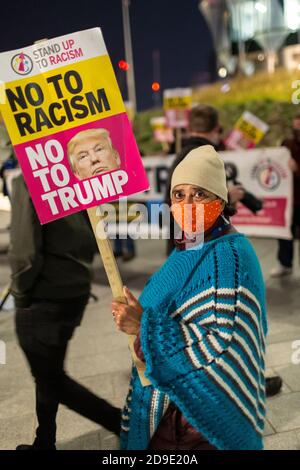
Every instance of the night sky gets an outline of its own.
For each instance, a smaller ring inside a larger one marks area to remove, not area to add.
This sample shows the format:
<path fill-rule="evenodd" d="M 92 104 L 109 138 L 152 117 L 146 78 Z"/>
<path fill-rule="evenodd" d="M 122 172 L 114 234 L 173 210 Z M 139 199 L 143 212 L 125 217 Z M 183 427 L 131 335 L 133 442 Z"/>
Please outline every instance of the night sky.
<path fill-rule="evenodd" d="M 161 88 L 167 88 L 200 84 L 211 80 L 215 73 L 215 61 L 211 38 L 205 22 L 198 9 L 198 0 L 132 0 L 130 10 L 138 110 L 149 108 L 154 105 L 151 83 L 153 82 L 153 50 L 160 50 Z M 1 6 L 0 51 L 16 49 L 32 44 L 36 39 L 49 38 L 97 26 L 102 28 L 106 45 L 112 61 L 124 99 L 126 99 L 125 73 L 118 69 L 118 61 L 124 58 L 124 51 L 121 0 L 85 0 L 81 1 L 57 0 L 50 0 L 43 2 L 35 0 L 10 0 Z"/>

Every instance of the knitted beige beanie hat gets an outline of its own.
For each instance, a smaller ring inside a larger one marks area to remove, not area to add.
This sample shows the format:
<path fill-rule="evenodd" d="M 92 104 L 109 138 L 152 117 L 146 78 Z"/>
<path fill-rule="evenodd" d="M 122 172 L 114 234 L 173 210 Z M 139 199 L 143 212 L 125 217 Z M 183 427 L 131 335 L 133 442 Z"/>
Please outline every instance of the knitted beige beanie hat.
<path fill-rule="evenodd" d="M 171 181 L 171 195 L 175 186 L 183 184 L 193 184 L 211 192 L 226 202 L 228 202 L 228 193 L 226 183 L 226 177 L 224 164 L 212 145 L 204 145 L 190 151 L 182 161 L 178 164 L 173 173 Z"/>

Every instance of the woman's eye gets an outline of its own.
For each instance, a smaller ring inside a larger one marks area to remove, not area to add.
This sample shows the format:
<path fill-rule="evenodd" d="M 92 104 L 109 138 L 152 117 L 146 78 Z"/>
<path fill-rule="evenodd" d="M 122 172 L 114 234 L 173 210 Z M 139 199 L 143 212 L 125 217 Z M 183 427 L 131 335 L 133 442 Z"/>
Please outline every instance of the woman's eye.
<path fill-rule="evenodd" d="M 176 199 L 180 199 L 184 197 L 182 193 L 180 192 L 176 192 L 174 195 L 174 196 Z"/>
<path fill-rule="evenodd" d="M 195 195 L 196 197 L 197 198 L 202 198 L 206 197 L 204 193 L 200 191 L 198 191 L 198 193 L 197 191 Z"/>

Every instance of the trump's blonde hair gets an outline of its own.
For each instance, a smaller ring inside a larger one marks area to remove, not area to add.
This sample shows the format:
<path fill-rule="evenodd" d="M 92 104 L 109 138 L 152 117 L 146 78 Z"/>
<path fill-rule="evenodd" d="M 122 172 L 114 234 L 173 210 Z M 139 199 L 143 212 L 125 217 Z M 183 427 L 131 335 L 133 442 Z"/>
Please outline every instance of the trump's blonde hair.
<path fill-rule="evenodd" d="M 119 164 L 120 164 L 120 159 L 118 151 L 114 147 L 111 140 L 109 131 L 104 128 L 96 128 L 94 129 L 89 129 L 82 131 L 78 133 L 68 142 L 67 149 L 68 157 L 73 171 L 75 171 L 75 167 L 73 153 L 76 146 L 81 142 L 87 138 L 98 138 L 96 137 L 105 138 L 108 142 L 110 147 Z"/>

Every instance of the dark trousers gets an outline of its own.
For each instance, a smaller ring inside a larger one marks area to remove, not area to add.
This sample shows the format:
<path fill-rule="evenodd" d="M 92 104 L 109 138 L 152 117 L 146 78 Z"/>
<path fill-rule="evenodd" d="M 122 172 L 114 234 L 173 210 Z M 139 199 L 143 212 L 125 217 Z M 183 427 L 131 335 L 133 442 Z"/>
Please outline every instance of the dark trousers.
<path fill-rule="evenodd" d="M 115 253 L 120 255 L 125 253 L 124 252 L 132 254 L 131 253 L 135 254 L 135 248 L 134 241 L 135 240 L 131 239 L 128 235 L 126 239 L 120 239 L 118 235 L 114 241 L 114 249 Z"/>
<path fill-rule="evenodd" d="M 291 240 L 278 239 L 279 244 L 278 249 L 278 259 L 281 264 L 286 267 L 290 269 L 293 265 L 294 247 L 294 239 L 297 234 L 297 230 L 300 226 L 300 205 L 295 205 L 293 209 L 293 213 L 291 231 L 292 231 L 293 239 Z"/>
<path fill-rule="evenodd" d="M 16 312 L 16 331 L 20 345 L 26 357 L 36 384 L 36 411 L 38 422 L 35 444 L 38 448 L 50 449 L 55 447 L 56 437 L 56 414 L 60 403 L 113 432 L 119 435 L 120 427 L 120 410 L 98 397 L 66 375 L 64 368 L 64 362 L 68 343 L 71 338 L 76 327 L 80 324 L 88 298 L 84 296 L 60 302 L 40 301 L 35 302 L 28 308 L 18 308 Z"/>

